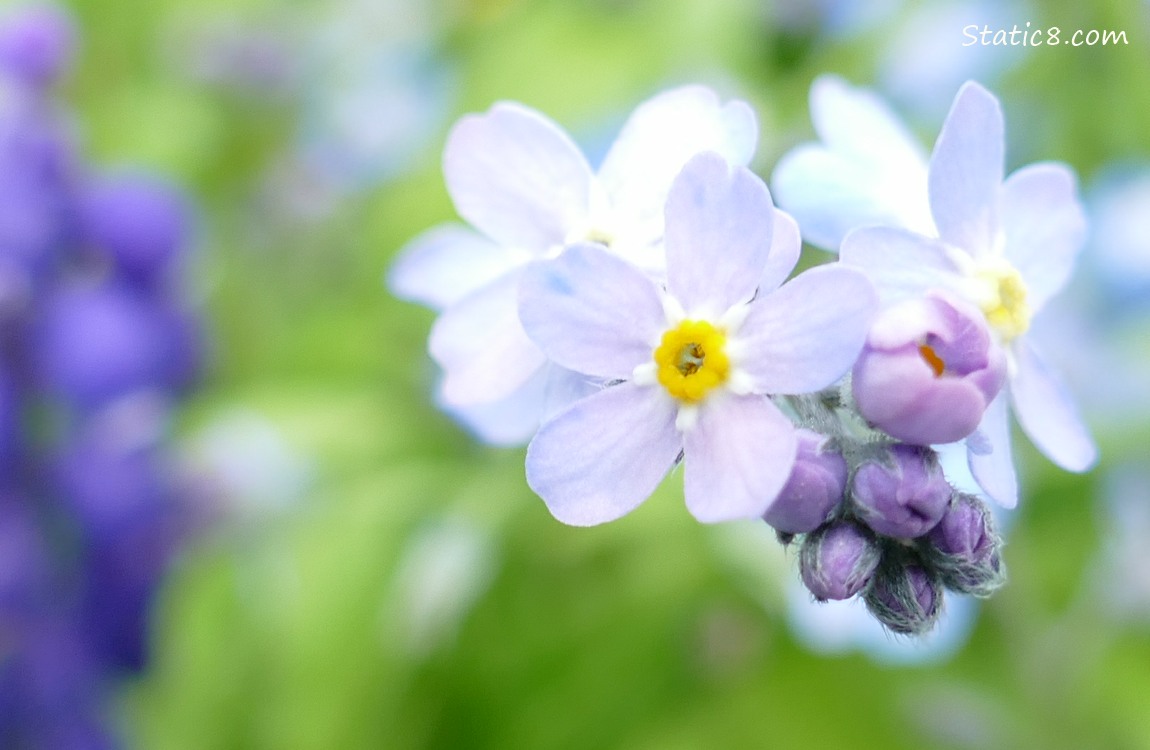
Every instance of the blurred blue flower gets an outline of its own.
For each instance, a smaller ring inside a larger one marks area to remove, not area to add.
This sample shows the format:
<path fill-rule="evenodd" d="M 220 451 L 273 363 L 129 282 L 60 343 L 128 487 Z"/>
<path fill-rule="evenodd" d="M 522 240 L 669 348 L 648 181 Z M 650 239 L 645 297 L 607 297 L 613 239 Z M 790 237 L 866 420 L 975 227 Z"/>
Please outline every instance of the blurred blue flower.
<path fill-rule="evenodd" d="M 167 182 L 145 174 L 124 174 L 97 179 L 85 186 L 80 197 L 78 229 L 81 243 L 105 258 L 118 274 L 131 284 L 147 289 L 155 288 L 169 278 L 185 249 L 191 223 L 190 209 L 183 194 Z"/>
<path fill-rule="evenodd" d="M 31 6 L 16 9 L 8 17 L 0 18 L 0 65 L 9 75 L 25 84 L 33 86 L 45 86 L 55 81 L 71 62 L 75 32 L 71 18 L 61 10 L 50 6 Z"/>
<path fill-rule="evenodd" d="M 186 246 L 191 217 L 183 195 L 166 183 L 149 176 L 92 177 L 73 149 L 69 126 L 54 100 L 51 85 L 64 71 L 71 56 L 72 22 L 61 10 L 30 8 L 10 14 L 0 24 L 0 747 L 95 748 L 115 745 L 105 721 L 107 698 L 117 676 L 147 664 L 148 615 L 159 583 L 190 524 L 189 511 L 166 463 L 165 437 L 170 409 L 198 371 L 201 345 L 195 314 L 182 298 L 176 273 Z"/>
<path fill-rule="evenodd" d="M 302 158 L 335 184 L 351 190 L 377 184 L 411 167 L 431 144 L 451 109 L 454 72 L 439 49 L 443 10 L 436 2 L 413 3 L 402 0 L 336 0 L 309 38 L 302 69 L 303 107 L 299 147 Z"/>

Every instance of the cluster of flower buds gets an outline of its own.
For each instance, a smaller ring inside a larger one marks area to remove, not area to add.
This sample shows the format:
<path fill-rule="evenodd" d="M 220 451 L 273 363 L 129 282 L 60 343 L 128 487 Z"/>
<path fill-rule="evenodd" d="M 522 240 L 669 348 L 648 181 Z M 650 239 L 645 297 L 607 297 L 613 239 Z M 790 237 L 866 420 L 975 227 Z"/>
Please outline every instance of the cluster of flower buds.
<path fill-rule="evenodd" d="M 1083 218 L 1070 169 L 1053 163 L 1028 167 L 1003 180 L 1003 119 L 997 99 L 973 82 L 960 89 L 929 161 L 881 102 L 832 78 L 815 83 L 812 109 L 823 144 L 805 144 L 786 156 L 775 174 L 777 209 L 765 183 L 747 169 L 758 128 L 750 108 L 697 86 L 668 91 L 640 105 L 595 171 L 564 132 L 541 114 L 507 102 L 462 120 L 450 134 L 443 162 L 448 190 L 469 228 L 441 226 L 419 237 L 402 253 L 390 280 L 396 293 L 441 310 L 430 337 L 430 353 L 444 370 L 439 402 L 486 440 L 508 443 L 527 441 L 526 480 L 558 520 L 578 526 L 609 522 L 635 509 L 681 463 L 687 508 L 703 523 L 762 517 L 788 542 L 801 533 L 801 577 L 818 600 L 863 596 L 871 612 L 893 632 L 922 634 L 941 612 L 944 589 L 986 597 L 1004 581 L 1001 542 L 980 499 L 954 491 L 930 446 L 965 440 L 973 476 L 992 499 L 1009 508 L 1018 499 L 1007 421 L 1010 406 L 1038 447 L 1067 469 L 1085 470 L 1097 454 L 1066 393 L 1025 339 L 1031 319 L 1067 279 L 1083 238 Z M 793 275 L 803 238 L 841 253 L 839 260 Z"/>
<path fill-rule="evenodd" d="M 799 538 L 799 563 L 803 583 L 818 601 L 841 600 L 862 596 L 873 615 L 894 633 L 919 635 L 930 630 L 942 610 L 943 589 L 983 597 L 991 595 L 1006 579 L 1001 555 L 1002 539 L 996 532 L 990 510 L 978 497 L 952 489 L 931 447 L 893 441 L 879 431 L 861 426 L 848 400 L 835 392 L 791 399 L 798 423 L 811 422 L 834 432 L 826 436 L 801 426 L 798 456 L 788 482 L 763 517 L 786 545 Z"/>
<path fill-rule="evenodd" d="M 110 738 L 100 718 L 110 678 L 142 667 L 147 659 L 147 614 L 161 579 L 190 522 L 178 483 L 165 457 L 165 434 L 171 407 L 194 379 L 199 360 L 197 321 L 178 290 L 178 272 L 191 218 L 183 196 L 162 181 L 138 174 L 93 174 L 76 153 L 51 89 L 72 55 L 73 25 L 64 13 L 40 6 L 11 12 L 0 24 L 0 745 L 7 747 L 104 747 Z"/>

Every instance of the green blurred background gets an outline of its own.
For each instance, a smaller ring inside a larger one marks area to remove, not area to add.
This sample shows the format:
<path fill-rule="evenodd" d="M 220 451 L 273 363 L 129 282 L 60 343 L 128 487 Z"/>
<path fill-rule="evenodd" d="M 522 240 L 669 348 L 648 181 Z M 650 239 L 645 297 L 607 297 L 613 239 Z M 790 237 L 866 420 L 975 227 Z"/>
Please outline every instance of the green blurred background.
<path fill-rule="evenodd" d="M 216 522 L 181 558 L 158 603 L 152 667 L 124 689 L 114 718 L 136 746 L 150 748 L 666 748 L 731 747 L 1150 748 L 1150 554 L 1117 554 L 1109 496 L 1116 486 L 1150 504 L 1139 465 L 1150 457 L 1146 397 L 1112 411 L 1083 402 L 1104 451 L 1100 468 L 1082 477 L 1059 472 L 1016 436 L 1025 498 L 1013 516 L 1006 554 L 1011 580 L 944 654 L 887 638 L 905 657 L 892 661 L 865 648 L 817 649 L 788 623 L 788 584 L 797 571 L 763 526 L 704 527 L 691 520 L 673 480 L 636 512 L 604 528 L 574 529 L 555 522 L 522 481 L 522 451 L 483 448 L 434 407 L 425 341 L 433 313 L 390 297 L 382 279 L 393 256 L 415 233 L 454 216 L 439 170 L 440 148 L 453 119 L 502 99 L 517 99 L 553 116 L 593 153 L 601 151 L 632 106 L 665 86 L 698 80 L 754 103 L 763 128 L 756 168 L 765 177 L 786 148 L 811 137 L 806 95 L 812 78 L 827 71 L 885 91 L 929 144 L 960 81 L 974 74 L 1001 96 L 1007 116 L 1009 167 L 1039 159 L 1066 160 L 1079 171 L 1086 194 L 1110 172 L 1143 167 L 1150 158 L 1150 4 L 1130 1 L 1014 3 L 767 3 L 748 0 L 456 0 L 452 1 L 76 0 L 81 51 L 64 93 L 95 161 L 144 164 L 173 176 L 191 191 L 201 211 L 192 289 L 206 307 L 213 342 L 208 377 L 181 417 L 179 450 L 213 504 Z M 964 24 L 1012 24 L 1126 30 L 1128 47 L 960 49 Z M 1150 354 L 1144 314 L 1098 309 L 1102 281 L 1073 297 L 1079 313 L 1125 331 L 1120 350 L 1144 365 Z M 1088 358 L 1099 340 L 1069 341 L 1072 357 Z M 411 120 L 386 138 L 374 138 L 401 117 Z M 1103 387 L 1088 372 L 1075 387 Z"/>

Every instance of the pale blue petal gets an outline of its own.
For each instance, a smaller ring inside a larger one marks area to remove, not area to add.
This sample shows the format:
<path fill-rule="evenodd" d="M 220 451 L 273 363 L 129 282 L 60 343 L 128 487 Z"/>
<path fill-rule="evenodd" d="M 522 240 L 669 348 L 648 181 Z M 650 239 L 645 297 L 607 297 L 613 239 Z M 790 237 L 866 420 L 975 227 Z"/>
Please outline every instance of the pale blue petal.
<path fill-rule="evenodd" d="M 788 277 L 794 269 L 801 253 L 802 242 L 798 224 L 790 215 L 775 208 L 772 230 L 772 238 L 765 268 L 759 282 L 759 294 L 764 294 L 778 288 Z"/>
<path fill-rule="evenodd" d="M 1081 418 L 1066 386 L 1025 341 L 1017 341 L 1013 348 L 1017 370 L 1011 381 L 1010 388 L 1014 409 L 1022 428 L 1039 450 L 1061 467 L 1070 471 L 1082 472 L 1091 468 L 1097 461 L 1098 449 Z"/>
<path fill-rule="evenodd" d="M 624 383 L 609 388 L 579 401 L 542 426 L 528 448 L 526 462 L 527 482 L 558 520 L 574 526 L 591 526 L 617 519 L 640 505 L 657 487 L 674 463 L 682 447 L 681 437 L 674 425 L 677 409 L 676 403 L 659 387 Z"/>
<path fill-rule="evenodd" d="M 464 116 L 449 133 L 444 155 L 444 172 L 448 191 L 461 217 L 499 243 L 538 253 L 564 242 L 572 228 L 585 224 L 590 199 L 592 175 L 590 168 L 579 149 L 563 131 L 549 119 L 531 109 L 512 103 L 498 103 L 485 113 Z"/>
<path fill-rule="evenodd" d="M 797 441 L 793 425 L 768 398 L 761 396 L 736 396 L 729 394 L 718 394 L 701 403 L 698 423 L 684 435 L 684 489 L 687 507 L 698 520 L 707 523 L 760 517 L 774 500 L 788 479 L 796 457 Z"/>
<path fill-rule="evenodd" d="M 553 362 L 549 362 L 545 367 L 547 377 L 542 421 L 547 421 L 577 401 L 598 392 L 603 389 L 606 381 L 561 367 Z"/>
<path fill-rule="evenodd" d="M 782 157 L 772 175 L 772 191 L 779 206 L 797 218 L 805 240 L 830 251 L 837 250 L 848 231 L 863 226 L 896 226 L 932 235 L 934 231 L 927 199 L 927 160 L 920 145 L 879 98 L 865 89 L 851 87 L 837 77 L 823 76 L 816 80 L 811 91 L 811 116 L 822 143 L 802 145 Z"/>
<path fill-rule="evenodd" d="M 599 177 L 617 214 L 632 222 L 661 226 L 663 207 L 672 182 L 690 158 L 703 151 L 716 151 L 733 164 L 746 165 L 754 154 L 758 133 L 757 121 L 751 108 L 744 102 L 736 100 L 723 104 L 714 91 L 703 86 L 691 85 L 666 91 L 640 104 L 631 115 L 607 155 L 599 172 Z"/>
<path fill-rule="evenodd" d="M 1019 271 L 1027 285 L 1029 305 L 1035 313 L 1066 284 L 1086 237 L 1086 218 L 1078 198 L 1076 180 L 1073 172 L 1065 165 L 1053 163 L 1039 163 L 1027 166 L 1011 174 L 1003 185 L 1001 208 L 1006 256 Z"/>
<path fill-rule="evenodd" d="M 440 398 L 440 405 L 481 440 L 490 444 L 507 447 L 525 445 L 537 431 L 541 423 L 578 400 L 601 390 L 602 383 L 548 362 L 514 392 L 500 401 L 462 407 L 447 404 Z"/>
<path fill-rule="evenodd" d="M 466 406 L 502 400 L 523 385 L 546 361 L 544 354 L 530 341 L 519 322 L 517 301 L 521 269 L 516 269 L 468 296 L 442 313 L 433 325 L 429 342 L 430 353 L 445 371 L 441 394 L 445 403 L 457 406 Z"/>
<path fill-rule="evenodd" d="M 991 93 L 976 83 L 968 81 L 959 91 L 936 142 L 929 168 L 929 195 L 932 214 L 941 238 L 977 257 L 992 250 L 999 226 L 998 211 L 999 193 L 1003 178 L 1004 148 L 1004 128 L 1002 111 L 998 101 Z"/>
<path fill-rule="evenodd" d="M 520 290 L 520 318 L 527 333 L 551 359 L 568 369 L 605 378 L 629 378 L 637 365 L 650 361 L 666 321 L 659 292 L 651 281 L 631 265 L 595 245 L 576 245 L 554 260 L 533 262 L 524 272 Z"/>
<path fill-rule="evenodd" d="M 855 230 L 845 238 L 840 254 L 840 263 L 863 271 L 875 285 L 884 307 L 908 298 L 920 296 L 930 289 L 943 289 L 965 297 L 966 287 L 965 278 L 951 259 L 953 251 L 941 241 L 901 229 L 873 227 Z"/>
<path fill-rule="evenodd" d="M 675 180 L 666 203 L 665 241 L 667 261 L 667 287 L 672 296 L 680 302 L 689 315 L 705 309 L 709 315 L 720 315 L 733 305 L 749 301 L 754 295 L 767 262 L 773 234 L 774 209 L 766 184 L 744 167 L 731 168 L 721 156 L 708 152 L 694 157 Z"/>
<path fill-rule="evenodd" d="M 1014 508 L 1018 501 L 1018 484 L 1012 457 L 1010 429 L 1008 415 L 1008 398 L 1004 389 L 992 402 L 984 413 L 981 423 L 974 433 L 966 439 L 969 466 L 975 479 L 990 498 L 1005 508 Z"/>
<path fill-rule="evenodd" d="M 442 309 L 458 301 L 470 293 L 490 283 L 517 266 L 527 262 L 531 257 L 523 251 L 499 245 L 468 228 L 460 225 L 446 224 L 429 229 L 413 239 L 401 250 L 388 275 L 388 286 L 396 296 L 425 304 L 436 309 Z"/>
<path fill-rule="evenodd" d="M 512 447 L 526 444 L 538 429 L 545 406 L 549 366 L 544 366 L 516 390 L 499 401 L 466 406 L 454 406 L 440 397 L 441 406 L 479 439 L 486 443 L 504 447 Z"/>
<path fill-rule="evenodd" d="M 845 155 L 853 155 L 864 161 L 887 163 L 891 169 L 905 173 L 912 173 L 918 170 L 925 172 L 926 154 L 920 143 L 882 99 L 868 89 L 852 86 L 838 76 L 824 75 L 817 78 L 812 85 L 810 94 L 811 116 L 814 127 L 822 142 L 831 149 Z"/>
<path fill-rule="evenodd" d="M 737 335 L 740 349 L 745 350 L 736 362 L 753 377 L 756 393 L 793 394 L 812 392 L 832 384 L 850 369 L 863 345 L 869 325 L 877 309 L 877 297 L 871 284 L 863 274 L 837 263 L 814 268 L 799 275 L 776 291 L 756 300 Z"/>

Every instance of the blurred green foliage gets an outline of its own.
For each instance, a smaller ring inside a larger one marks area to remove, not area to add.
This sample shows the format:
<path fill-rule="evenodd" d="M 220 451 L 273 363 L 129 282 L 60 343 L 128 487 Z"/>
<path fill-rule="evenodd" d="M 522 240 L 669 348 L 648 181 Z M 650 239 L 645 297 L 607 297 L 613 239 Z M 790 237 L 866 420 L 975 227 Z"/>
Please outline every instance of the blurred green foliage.
<path fill-rule="evenodd" d="M 388 182 L 343 194 L 323 217 L 303 217 L 261 201 L 275 167 L 295 145 L 305 97 L 260 97 L 207 84 L 188 74 L 183 40 L 218 18 L 285 34 L 289 61 L 306 59 L 310 24 L 341 11 L 338 2 L 77 0 L 82 52 L 66 93 L 77 108 L 78 130 L 100 163 L 140 162 L 178 177 L 197 197 L 202 219 L 192 283 L 207 304 L 214 342 L 209 378 L 182 420 L 186 437 L 241 407 L 263 416 L 317 473 L 304 495 L 282 509 L 239 524 L 225 518 L 183 558 L 158 607 L 153 670 L 129 688 L 117 714 L 127 736 L 146 748 L 457 748 L 937 747 L 1150 748 L 1150 629 L 1103 617 L 1091 577 L 1100 547 L 1096 503 L 1100 472 L 1077 478 L 1058 472 L 1028 449 L 1019 450 L 1026 492 L 1007 550 L 1011 584 L 983 608 L 968 645 L 949 662 L 905 668 L 881 666 L 858 654 L 826 658 L 804 650 L 786 629 L 782 585 L 794 561 L 733 550 L 732 531 L 699 526 L 689 518 L 673 480 L 635 514 L 605 528 L 573 529 L 557 524 L 522 482 L 522 452 L 480 448 L 433 407 L 433 370 L 423 350 L 431 313 L 390 298 L 380 280 L 396 250 L 417 231 L 454 216 L 440 177 L 437 152 L 452 118 L 504 98 L 525 101 L 582 135 L 610 132 L 632 105 L 665 84 L 699 79 L 753 101 L 765 133 L 757 164 L 765 175 L 783 149 L 810 136 L 805 94 L 814 75 L 830 70 L 867 84 L 886 39 L 884 26 L 840 40 L 779 31 L 759 2 L 620 0 L 459 0 L 434 6 L 444 23 L 429 41 L 457 75 L 453 103 L 415 168 Z M 1150 149 L 1150 23 L 1145 2 L 1037 4 L 1028 19 L 1066 27 L 1127 29 L 1131 45 L 1121 48 L 1022 50 L 998 89 L 1006 107 L 1012 162 L 1053 157 L 1071 162 L 1086 181 L 1107 162 L 1146 158 Z M 419 577 L 438 545 L 463 557 L 438 580 Z M 1150 434 L 1111 436 L 1097 423 L 1107 455 L 1136 456 L 1128 446 Z"/>

